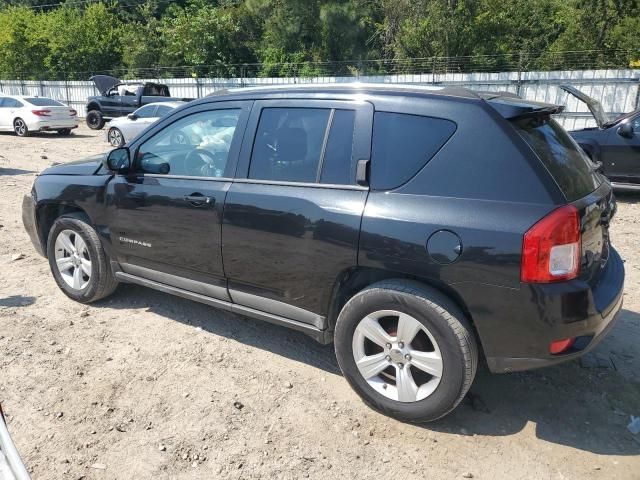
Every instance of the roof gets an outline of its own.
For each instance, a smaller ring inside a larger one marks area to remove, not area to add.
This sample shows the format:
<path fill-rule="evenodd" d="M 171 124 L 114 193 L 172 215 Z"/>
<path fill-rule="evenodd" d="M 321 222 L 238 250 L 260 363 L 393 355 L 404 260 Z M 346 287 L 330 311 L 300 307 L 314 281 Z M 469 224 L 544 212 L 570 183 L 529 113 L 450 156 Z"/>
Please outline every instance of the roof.
<path fill-rule="evenodd" d="M 177 108 L 183 105 L 188 102 L 180 101 L 168 101 L 164 102 L 156 102 L 148 103 L 142 106 L 145 107 L 151 105 L 158 105 L 169 106 L 175 108 Z"/>

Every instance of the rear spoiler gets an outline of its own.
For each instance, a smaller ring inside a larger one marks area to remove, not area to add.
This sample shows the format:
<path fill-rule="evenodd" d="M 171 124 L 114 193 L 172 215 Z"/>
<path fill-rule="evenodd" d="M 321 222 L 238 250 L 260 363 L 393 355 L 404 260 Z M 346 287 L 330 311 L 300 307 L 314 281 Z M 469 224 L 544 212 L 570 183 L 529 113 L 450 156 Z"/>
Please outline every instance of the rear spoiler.
<path fill-rule="evenodd" d="M 513 95 L 502 95 L 498 96 L 480 95 L 487 103 L 503 117 L 510 120 L 534 116 L 558 114 L 564 111 L 564 106 L 540 102 L 525 100 Z"/>

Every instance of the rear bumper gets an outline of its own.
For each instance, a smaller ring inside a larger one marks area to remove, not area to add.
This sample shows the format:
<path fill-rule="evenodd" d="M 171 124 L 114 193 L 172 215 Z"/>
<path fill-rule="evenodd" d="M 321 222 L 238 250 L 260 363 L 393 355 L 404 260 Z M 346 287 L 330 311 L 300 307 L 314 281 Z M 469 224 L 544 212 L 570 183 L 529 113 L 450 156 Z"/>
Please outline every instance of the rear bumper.
<path fill-rule="evenodd" d="M 42 131 L 62 129 L 73 129 L 77 128 L 79 123 L 77 119 L 54 119 L 50 120 L 36 120 L 26 123 L 30 131 Z"/>
<path fill-rule="evenodd" d="M 28 194 L 23 197 L 22 210 L 22 218 L 23 224 L 36 250 L 40 255 L 45 256 L 44 247 L 40 239 L 38 231 L 38 225 L 37 221 L 35 200 L 31 194 Z"/>
<path fill-rule="evenodd" d="M 522 284 L 519 290 L 484 293 L 485 303 L 488 296 L 499 296 L 500 311 L 485 309 L 475 320 L 490 371 L 498 373 L 526 370 L 557 364 L 577 358 L 596 347 L 613 326 L 622 306 L 625 271 L 623 261 L 612 247 L 607 263 L 596 284 L 592 286 L 581 280 L 543 285 Z M 564 354 L 553 355 L 548 352 L 551 341 L 579 337 L 575 348 Z"/>

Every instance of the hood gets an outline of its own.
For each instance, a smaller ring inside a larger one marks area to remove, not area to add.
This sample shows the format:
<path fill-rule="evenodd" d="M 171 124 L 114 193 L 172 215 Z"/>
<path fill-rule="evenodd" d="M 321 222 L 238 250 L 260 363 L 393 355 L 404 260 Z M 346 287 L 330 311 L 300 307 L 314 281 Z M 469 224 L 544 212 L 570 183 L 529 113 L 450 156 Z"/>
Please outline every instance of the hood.
<path fill-rule="evenodd" d="M 567 92 L 586 104 L 596 121 L 599 128 L 604 128 L 610 120 L 604 110 L 601 103 L 572 86 L 568 85 L 561 85 L 558 87 Z"/>
<path fill-rule="evenodd" d="M 92 80 L 98 91 L 102 94 L 100 95 L 105 95 L 111 88 L 123 82 L 119 79 L 106 75 L 96 75 L 89 78 L 91 82 Z"/>
<path fill-rule="evenodd" d="M 102 161 L 108 153 L 105 153 L 97 155 L 82 160 L 66 163 L 55 164 L 41 172 L 40 175 L 92 175 L 96 173 L 102 165 Z"/>

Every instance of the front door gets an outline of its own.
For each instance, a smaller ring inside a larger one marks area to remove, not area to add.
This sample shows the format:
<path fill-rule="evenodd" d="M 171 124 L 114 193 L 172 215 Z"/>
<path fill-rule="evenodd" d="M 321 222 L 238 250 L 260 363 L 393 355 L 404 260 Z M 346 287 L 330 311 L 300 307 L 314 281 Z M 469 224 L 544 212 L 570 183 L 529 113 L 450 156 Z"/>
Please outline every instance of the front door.
<path fill-rule="evenodd" d="M 341 275 L 357 265 L 357 253 L 360 222 L 368 193 L 367 188 L 356 185 L 356 161 L 369 159 L 371 139 L 372 105 L 365 102 L 314 100 L 266 100 L 255 102 L 243 144 L 236 178 L 228 193 L 224 213 L 222 233 L 224 265 L 232 300 L 239 304 L 315 326 L 324 329 L 332 289 Z"/>
<path fill-rule="evenodd" d="M 112 245 L 122 269 L 127 273 L 212 297 L 228 300 L 221 255 L 221 222 L 225 197 L 229 189 L 250 107 L 250 102 L 222 102 L 202 105 L 184 111 L 182 115 L 163 128 L 159 124 L 130 145 L 134 167 L 130 174 L 116 175 L 108 187 L 110 217 L 108 223 Z"/>
<path fill-rule="evenodd" d="M 605 170 L 612 181 L 623 183 L 640 183 L 640 114 L 635 117 L 628 120 L 633 127 L 634 134 L 632 138 L 624 137 L 618 134 L 617 128 L 612 128 L 608 135 L 607 144 L 603 149 L 603 159 L 605 163 Z"/>

